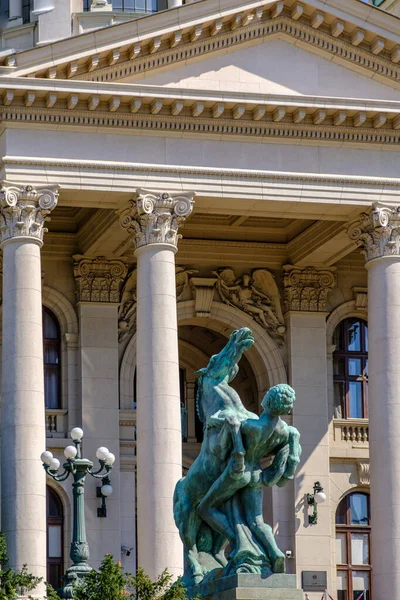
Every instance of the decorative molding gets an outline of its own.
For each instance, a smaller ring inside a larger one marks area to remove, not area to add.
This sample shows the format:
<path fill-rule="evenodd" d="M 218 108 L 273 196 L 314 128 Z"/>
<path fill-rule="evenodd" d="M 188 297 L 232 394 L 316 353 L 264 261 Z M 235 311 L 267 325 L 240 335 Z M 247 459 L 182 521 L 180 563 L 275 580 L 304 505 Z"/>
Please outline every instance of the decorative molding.
<path fill-rule="evenodd" d="M 370 484 L 370 465 L 369 461 L 364 460 L 360 460 L 358 461 L 357 462 L 357 469 L 359 481 L 359 485 L 362 486 L 369 486 Z"/>
<path fill-rule="evenodd" d="M 246 24 L 246 19 L 242 20 L 242 24 L 232 30 L 228 22 L 224 22 L 219 33 L 215 35 L 213 26 L 202 28 L 202 34 L 197 38 L 186 34 L 178 47 L 165 40 L 158 45 L 157 52 L 153 51 L 153 40 L 159 40 L 159 34 L 155 34 L 154 38 L 143 41 L 140 45 L 140 52 L 134 53 L 128 51 L 120 52 L 119 60 L 113 65 L 108 64 L 106 51 L 102 53 L 98 68 L 92 70 L 90 61 L 81 65 L 80 71 L 73 76 L 79 80 L 111 81 L 139 75 L 145 72 L 166 67 L 229 48 L 236 48 L 240 45 L 278 35 L 298 40 L 332 56 L 337 56 L 350 63 L 351 68 L 358 67 L 395 81 L 400 78 L 400 70 L 395 62 L 389 58 L 375 55 L 373 44 L 356 46 L 351 41 L 352 36 L 344 33 L 344 29 L 327 31 L 313 27 L 310 18 L 303 14 L 297 20 L 283 13 L 275 17 L 265 10 L 262 19 L 251 19 L 250 24 Z M 64 62 L 64 66 L 59 65 L 57 75 L 58 80 L 66 77 L 70 63 Z M 34 74 L 38 75 L 42 72 L 37 70 Z M 240 23 L 240 18 L 235 22 Z"/>
<path fill-rule="evenodd" d="M 367 288 L 359 287 L 352 288 L 352 289 L 354 296 L 355 306 L 357 310 L 362 310 L 367 311 L 368 305 L 368 290 Z"/>
<path fill-rule="evenodd" d="M 400 206 L 394 207 L 385 205 L 381 203 L 374 203 L 369 213 L 362 213 L 357 221 L 350 225 L 347 232 L 351 240 L 357 243 L 365 257 L 367 262 L 379 258 L 387 256 L 400 256 Z"/>
<path fill-rule="evenodd" d="M 216 287 L 222 302 L 247 313 L 267 331 L 281 342 L 285 328 L 281 305 L 280 293 L 272 273 L 267 269 L 256 269 L 237 278 L 232 268 L 228 267 L 223 267 L 212 273 L 217 277 Z"/>
<path fill-rule="evenodd" d="M 106 111 L 91 111 L 80 108 L 72 112 L 56 106 L 51 109 L 19 106 L 0 107 L 0 119 L 4 122 L 22 122 L 93 127 L 140 130 L 202 134 L 251 137 L 252 138 L 281 138 L 299 139 L 315 143 L 320 140 L 342 143 L 383 144 L 398 145 L 400 141 L 400 131 L 392 128 L 393 120 L 381 129 L 376 129 L 367 121 L 365 127 L 356 127 L 348 120 L 347 125 L 336 126 L 331 124 L 333 117 L 328 118 L 321 124 L 313 124 L 313 118 L 310 114 L 310 122 L 295 123 L 295 112 L 288 116 L 288 121 L 275 122 L 270 119 L 270 115 L 266 113 L 262 121 L 253 118 L 238 120 L 233 115 L 235 108 L 229 110 L 230 118 L 215 119 L 211 116 L 180 115 L 156 114 L 147 111 L 147 106 L 143 106 L 141 113 L 128 113 L 122 107 L 114 112 Z"/>
<path fill-rule="evenodd" d="M 329 292 L 336 284 L 336 276 L 333 270 L 313 268 L 315 267 L 298 268 L 291 265 L 286 265 L 283 267 L 284 273 L 284 302 L 285 312 L 290 311 L 319 312 L 325 312 L 327 307 L 327 297 Z"/>
<path fill-rule="evenodd" d="M 101 256 L 94 258 L 87 258 L 80 255 L 74 255 L 74 274 L 76 285 L 78 301 L 83 302 L 95 302 L 120 303 L 120 290 L 127 273 L 127 266 L 122 260 L 112 259 L 109 260 Z"/>
<path fill-rule="evenodd" d="M 195 192 L 158 193 L 143 189 L 137 189 L 138 196 L 136 200 L 131 200 L 128 208 L 122 214 L 120 220 L 121 227 L 133 235 L 136 249 L 140 248 L 149 244 L 157 244 L 161 243 L 168 244 L 176 248 L 180 237 L 178 230 L 185 220 L 192 212 L 194 203 Z"/>
<path fill-rule="evenodd" d="M 44 226 L 45 222 L 49 220 L 49 216 L 52 210 L 56 207 L 58 200 L 58 186 L 34 187 L 30 185 L 24 186 L 13 185 L 7 182 L 3 182 L 0 191 L 0 211 L 2 219 L 0 231 L 2 244 L 11 239 L 26 238 L 37 240 L 42 244 L 44 233 L 48 231 Z"/>
<path fill-rule="evenodd" d="M 193 293 L 195 302 L 194 313 L 196 317 L 210 317 L 211 313 L 211 307 L 214 295 L 214 289 L 217 278 L 191 277 L 190 282 L 191 288 Z"/>

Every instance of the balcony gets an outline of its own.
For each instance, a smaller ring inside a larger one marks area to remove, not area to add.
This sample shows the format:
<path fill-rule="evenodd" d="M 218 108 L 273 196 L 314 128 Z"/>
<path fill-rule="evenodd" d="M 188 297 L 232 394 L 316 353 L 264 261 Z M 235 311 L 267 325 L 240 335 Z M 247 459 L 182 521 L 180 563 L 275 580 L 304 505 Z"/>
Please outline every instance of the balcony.
<path fill-rule="evenodd" d="M 67 436 L 68 426 L 68 420 L 67 415 L 68 411 L 64 409 L 46 409 L 45 413 L 46 425 L 46 438 L 64 438 Z"/>
<path fill-rule="evenodd" d="M 330 456 L 337 458 L 368 458 L 369 454 L 369 423 L 368 419 L 335 419 L 332 424 L 332 428 L 330 448 Z"/>

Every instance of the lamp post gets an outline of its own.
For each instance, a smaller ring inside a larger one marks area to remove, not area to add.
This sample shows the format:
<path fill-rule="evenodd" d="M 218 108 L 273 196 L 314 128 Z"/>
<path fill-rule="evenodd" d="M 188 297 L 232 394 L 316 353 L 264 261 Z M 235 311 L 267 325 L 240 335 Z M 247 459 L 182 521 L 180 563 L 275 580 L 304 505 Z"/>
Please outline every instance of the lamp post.
<path fill-rule="evenodd" d="M 48 451 L 42 452 L 41 459 L 46 473 L 56 481 L 61 482 L 66 480 L 71 473 L 73 477 L 73 528 L 70 555 L 73 565 L 67 569 L 64 578 L 64 584 L 60 592 L 61 596 L 68 600 L 72 600 L 74 584 L 78 584 L 80 579 L 92 570 L 88 563 L 89 555 L 89 548 L 86 537 L 84 506 L 84 486 L 86 475 L 90 474 L 94 478 L 101 479 L 103 484 L 101 490 L 102 496 L 106 497 L 113 493 L 108 474 L 111 470 L 116 457 L 105 447 L 101 447 L 95 452 L 100 464 L 100 469 L 93 471 L 93 462 L 81 457 L 81 446 L 83 434 L 83 430 L 77 427 L 71 430 L 71 438 L 74 444 L 66 447 L 64 453 L 67 460 L 64 464 L 64 473 L 57 474 L 61 462 Z"/>

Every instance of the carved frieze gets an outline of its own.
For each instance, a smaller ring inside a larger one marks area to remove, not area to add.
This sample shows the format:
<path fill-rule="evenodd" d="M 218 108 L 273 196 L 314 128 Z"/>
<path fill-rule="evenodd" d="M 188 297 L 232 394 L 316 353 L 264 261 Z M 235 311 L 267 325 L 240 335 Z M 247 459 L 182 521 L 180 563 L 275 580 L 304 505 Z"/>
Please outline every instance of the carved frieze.
<path fill-rule="evenodd" d="M 400 206 L 394 207 L 385 205 L 381 203 L 374 203 L 372 209 L 367 213 L 362 213 L 357 221 L 351 224 L 347 231 L 350 239 L 357 243 L 365 257 L 367 262 L 374 259 L 386 256 L 400 256 Z"/>
<path fill-rule="evenodd" d="M 5 243 L 8 240 L 18 238 L 30 238 L 43 241 L 43 236 L 47 229 L 43 226 L 48 219 L 51 212 L 56 206 L 58 201 L 58 195 L 57 186 L 36 187 L 30 186 L 22 186 L 12 185 L 4 182 L 0 190 L 1 234 L 1 243 Z"/>
<path fill-rule="evenodd" d="M 318 269 L 313 267 L 299 268 L 289 265 L 284 265 L 284 303 L 285 311 L 325 312 L 327 307 L 327 298 L 329 291 L 336 285 L 336 275 L 332 270 L 324 269 Z"/>
<path fill-rule="evenodd" d="M 121 226 L 133 234 L 136 249 L 149 244 L 162 243 L 169 244 L 176 247 L 179 239 L 178 229 L 193 210 L 194 199 L 194 192 L 168 193 L 155 193 L 147 190 L 139 189 L 137 199 L 130 201 L 129 208 L 122 213 L 120 221 Z"/>
<path fill-rule="evenodd" d="M 88 258 L 77 255 L 73 257 L 74 259 L 74 271 L 78 300 L 82 302 L 97 302 L 120 303 L 120 297 L 121 287 L 127 273 L 127 266 L 123 261 L 116 259 L 109 260 L 104 257 Z"/>
<path fill-rule="evenodd" d="M 212 273 L 217 277 L 216 287 L 222 302 L 239 309 L 247 313 L 265 329 L 274 335 L 281 337 L 285 331 L 281 305 L 281 300 L 279 291 L 273 275 L 268 269 L 256 269 L 250 274 L 246 273 L 238 278 L 232 268 L 224 267 Z"/>

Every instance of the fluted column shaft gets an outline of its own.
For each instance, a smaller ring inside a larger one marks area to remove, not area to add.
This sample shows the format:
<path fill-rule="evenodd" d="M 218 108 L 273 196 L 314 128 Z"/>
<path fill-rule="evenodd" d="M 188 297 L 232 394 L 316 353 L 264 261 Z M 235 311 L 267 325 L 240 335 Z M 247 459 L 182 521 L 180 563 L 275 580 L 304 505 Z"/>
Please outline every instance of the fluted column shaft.
<path fill-rule="evenodd" d="M 368 278 L 369 379 L 369 420 L 371 480 L 371 557 L 374 600 L 382 600 L 398 597 L 400 588 L 400 564 L 398 558 L 400 550 L 400 465 L 399 461 L 400 441 L 400 254 L 399 250 L 400 216 L 398 209 L 375 204 L 370 213 L 361 215 L 361 220 L 351 226 L 348 233 L 362 248 L 367 260 Z"/>
<path fill-rule="evenodd" d="M 122 218 L 121 225 L 134 233 L 137 262 L 137 500 L 138 522 L 138 563 L 153 578 L 161 574 L 166 567 L 173 576 L 181 575 L 183 568 L 183 549 L 173 517 L 173 494 L 176 483 L 182 476 L 182 453 L 176 296 L 175 267 L 179 225 L 192 210 L 193 194 L 159 195 L 139 189 L 139 196 Z"/>
<path fill-rule="evenodd" d="M 1 227 L 1 244 L 3 251 L 3 324 L 1 442 L 1 503 L 2 531 L 6 534 L 10 567 L 20 569 L 26 564 L 29 571 L 40 577 L 46 578 L 46 498 L 45 475 L 39 456 L 45 447 L 45 424 L 42 319 L 41 264 L 40 249 L 42 245 L 45 219 L 57 203 L 57 192 L 53 189 L 42 189 L 4 184 L 1 190 L 0 201 L 2 222 Z M 42 595 L 43 587 L 36 592 Z"/>

